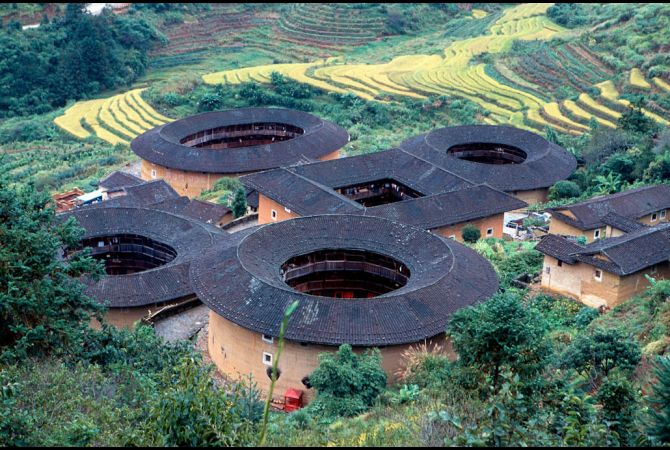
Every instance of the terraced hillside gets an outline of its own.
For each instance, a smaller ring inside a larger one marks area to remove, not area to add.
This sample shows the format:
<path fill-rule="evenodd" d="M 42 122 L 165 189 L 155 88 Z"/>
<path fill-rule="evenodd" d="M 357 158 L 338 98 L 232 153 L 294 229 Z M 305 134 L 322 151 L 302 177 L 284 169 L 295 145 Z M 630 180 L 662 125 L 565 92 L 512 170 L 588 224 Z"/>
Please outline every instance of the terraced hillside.
<path fill-rule="evenodd" d="M 609 82 L 613 72 L 583 45 L 570 44 L 554 47 L 542 47 L 531 57 L 518 59 L 506 70 L 498 70 L 493 65 L 474 62 L 479 55 L 509 52 L 514 41 L 545 41 L 564 34 L 566 30 L 550 21 L 545 14 L 550 4 L 523 4 L 506 10 L 488 29 L 486 34 L 472 38 L 455 41 L 445 49 L 443 55 L 407 55 L 398 57 L 386 64 L 342 64 L 339 59 L 319 60 L 310 63 L 269 65 L 230 70 L 206 75 L 202 78 L 208 83 L 268 82 L 271 73 L 275 71 L 301 82 L 334 92 L 349 92 L 366 99 L 386 99 L 391 95 L 421 98 L 430 95 L 446 94 L 466 98 L 480 105 L 489 114 L 483 121 L 493 124 L 510 124 L 520 127 L 541 130 L 547 125 L 565 133 L 578 134 L 587 131 L 592 120 L 604 126 L 613 127 L 622 110 L 629 104 Z M 638 69 L 631 73 L 632 86 L 660 91 L 668 86 L 667 81 L 659 78 L 652 85 Z M 565 84 L 575 93 L 576 100 L 560 99 L 547 96 Z M 665 111 L 645 111 L 647 115 L 662 124 L 668 124 Z"/>
<path fill-rule="evenodd" d="M 191 59 L 196 60 L 213 51 L 228 48 L 254 49 L 269 56 L 295 60 L 298 54 L 302 57 L 319 58 L 332 56 L 347 48 L 362 45 L 378 38 L 384 30 L 384 20 L 378 5 L 373 4 L 305 3 L 286 4 L 273 7 L 251 7 L 246 4 L 211 4 L 211 11 L 188 20 L 177 26 L 165 27 L 168 45 L 153 50 L 154 66 L 167 66 Z"/>
<path fill-rule="evenodd" d="M 133 138 L 147 130 L 172 120 L 160 114 L 144 101 L 140 95 L 143 89 L 135 89 L 125 93 L 106 98 L 79 102 L 67 109 L 62 116 L 57 117 L 54 121 L 57 125 L 69 133 L 79 138 L 84 139 L 93 135 L 111 144 L 128 144 Z"/>

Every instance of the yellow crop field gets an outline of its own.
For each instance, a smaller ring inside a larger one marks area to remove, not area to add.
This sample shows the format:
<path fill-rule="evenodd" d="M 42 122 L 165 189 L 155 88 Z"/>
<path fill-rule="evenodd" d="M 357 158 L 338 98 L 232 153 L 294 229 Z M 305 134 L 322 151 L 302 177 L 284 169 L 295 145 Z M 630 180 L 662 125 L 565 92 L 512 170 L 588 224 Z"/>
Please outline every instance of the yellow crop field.
<path fill-rule="evenodd" d="M 399 96 L 423 98 L 427 95 L 451 95 L 471 100 L 489 113 L 488 121 L 498 123 L 510 123 L 526 126 L 530 124 L 537 129 L 550 126 L 560 131 L 578 134 L 588 131 L 590 127 L 578 122 L 594 119 L 604 126 L 611 127 L 620 114 L 583 93 L 577 101 L 560 104 L 578 120 L 573 120 L 562 113 L 558 103 L 540 98 L 530 91 L 524 90 L 524 83 L 517 82 L 514 86 L 487 74 L 487 64 L 472 64 L 473 58 L 484 53 L 492 54 L 508 51 L 515 40 L 549 40 L 567 31 L 549 19 L 545 14 L 551 4 L 532 3 L 518 5 L 505 10 L 500 18 L 489 26 L 487 34 L 451 42 L 440 55 L 417 54 L 399 56 L 385 64 L 346 64 L 339 58 L 294 64 L 275 64 L 230 70 L 202 76 L 205 82 L 235 84 L 246 81 L 268 82 L 273 70 L 297 81 L 309 84 L 331 92 L 348 92 L 368 100 L 380 100 L 383 92 Z M 610 81 L 598 84 L 604 99 L 625 105 L 613 83 Z M 638 69 L 632 69 L 631 82 L 639 86 L 650 85 Z M 665 119 L 646 110 L 647 115 L 662 123 L 667 123 Z M 662 89 L 670 86 L 662 80 L 654 78 L 654 83 Z M 483 13 L 473 11 L 473 17 L 484 17 Z"/>
<path fill-rule="evenodd" d="M 472 12 L 472 17 L 474 17 L 476 19 L 480 19 L 485 17 L 489 14 L 485 11 L 480 9 L 472 9 L 471 14 Z"/>
<path fill-rule="evenodd" d="M 618 119 L 622 115 L 617 111 L 613 110 L 597 102 L 593 99 L 586 93 L 581 93 L 579 96 L 578 102 L 597 111 L 615 119 Z"/>
<path fill-rule="evenodd" d="M 557 102 L 552 102 L 544 105 L 543 109 L 546 115 L 552 119 L 561 123 L 561 127 L 562 126 L 573 129 L 581 129 L 586 131 L 590 128 L 582 124 L 578 123 L 563 115 L 561 111 Z"/>
<path fill-rule="evenodd" d="M 614 84 L 611 80 L 610 80 L 594 85 L 599 88 L 600 88 L 602 96 L 607 99 L 627 107 L 631 105 L 629 100 L 619 98 L 619 93 L 616 88 Z M 653 120 L 658 122 L 664 125 L 670 125 L 670 121 L 658 115 L 643 108 L 642 111 L 645 115 Z"/>
<path fill-rule="evenodd" d="M 162 115 L 156 111 L 141 98 L 140 94 L 143 89 L 135 89 L 125 93 L 102 99 L 91 100 L 78 102 L 66 110 L 63 115 L 54 119 L 54 123 L 67 132 L 82 139 L 92 135 L 82 124 L 82 119 L 95 136 L 112 144 L 129 144 L 129 141 L 145 131 L 172 120 Z"/>
<path fill-rule="evenodd" d="M 633 68 L 630 73 L 629 83 L 633 86 L 644 89 L 650 89 L 651 87 L 650 83 L 646 81 L 646 80 L 639 68 Z"/>
<path fill-rule="evenodd" d="M 600 124 L 606 126 L 610 128 L 616 128 L 615 124 L 607 120 L 601 118 L 589 112 L 584 110 L 578 105 L 574 102 L 570 100 L 563 101 L 563 106 L 569 111 L 576 116 L 585 120 L 589 121 L 593 118 Z"/>
<path fill-rule="evenodd" d="M 652 80 L 659 88 L 667 92 L 670 92 L 670 83 L 667 82 L 658 77 L 654 77 Z"/>

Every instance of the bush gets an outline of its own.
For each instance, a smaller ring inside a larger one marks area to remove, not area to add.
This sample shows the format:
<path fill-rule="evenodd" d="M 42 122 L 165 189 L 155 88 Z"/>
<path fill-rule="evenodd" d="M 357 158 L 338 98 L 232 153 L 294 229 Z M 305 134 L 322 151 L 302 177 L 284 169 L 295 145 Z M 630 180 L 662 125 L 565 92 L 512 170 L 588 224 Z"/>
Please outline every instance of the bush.
<path fill-rule="evenodd" d="M 471 224 L 468 224 L 462 228 L 462 237 L 464 241 L 470 243 L 474 243 L 478 241 L 481 237 L 481 233 L 478 228 Z"/>
<path fill-rule="evenodd" d="M 573 181 L 562 180 L 554 184 L 549 190 L 549 200 L 553 200 L 566 199 L 578 197 L 582 194 L 580 187 Z"/>
<path fill-rule="evenodd" d="M 381 355 L 378 349 L 373 349 L 362 355 L 356 355 L 349 344 L 343 344 L 336 353 L 320 353 L 319 358 L 319 365 L 309 377 L 311 385 L 317 392 L 317 397 L 310 406 L 313 410 L 322 412 L 325 416 L 352 416 L 360 414 L 372 406 L 379 395 L 385 390 L 387 378 L 385 373 L 381 366 Z"/>
<path fill-rule="evenodd" d="M 641 352 L 637 343 L 623 336 L 619 331 L 612 329 L 599 329 L 590 334 L 580 335 L 566 350 L 562 358 L 562 366 L 590 372 L 592 378 L 606 377 L 612 369 L 616 368 L 627 371 L 634 370 L 641 358 Z"/>
<path fill-rule="evenodd" d="M 550 351 L 550 347 L 546 339 L 547 323 L 535 309 L 525 307 L 518 296 L 508 293 L 498 295 L 479 305 L 458 310 L 451 318 L 447 331 L 451 338 L 455 350 L 459 357 L 458 364 L 474 369 L 492 378 L 491 383 L 497 390 L 500 386 L 500 376 L 505 367 L 525 380 L 529 380 L 543 369 Z"/>

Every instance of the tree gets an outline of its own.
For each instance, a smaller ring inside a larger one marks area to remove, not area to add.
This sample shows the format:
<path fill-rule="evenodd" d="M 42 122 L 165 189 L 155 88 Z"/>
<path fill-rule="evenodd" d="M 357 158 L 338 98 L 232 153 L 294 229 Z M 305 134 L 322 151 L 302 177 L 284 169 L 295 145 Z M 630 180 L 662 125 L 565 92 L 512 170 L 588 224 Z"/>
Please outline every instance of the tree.
<path fill-rule="evenodd" d="M 590 371 L 592 380 L 607 375 L 616 367 L 625 371 L 635 369 L 641 358 L 641 352 L 637 343 L 624 337 L 620 332 L 614 329 L 598 329 L 591 334 L 581 334 L 575 340 L 566 350 L 563 356 L 563 366 L 576 369 L 580 371 Z"/>
<path fill-rule="evenodd" d="M 367 410 L 384 390 L 386 386 L 387 378 L 386 374 L 381 366 L 381 355 L 378 349 L 373 349 L 362 355 L 356 355 L 349 344 L 343 344 L 336 353 L 320 353 L 319 358 L 319 365 L 309 377 L 312 387 L 316 389 L 317 393 L 313 408 L 319 410 L 330 416 L 354 416 Z"/>
<path fill-rule="evenodd" d="M 243 187 L 239 187 L 236 192 L 232 205 L 232 209 L 234 217 L 237 218 L 242 216 L 246 213 L 247 209 L 246 192 Z"/>
<path fill-rule="evenodd" d="M 472 224 L 468 224 L 463 227 L 462 232 L 462 237 L 464 241 L 469 243 L 473 243 L 477 242 L 480 238 L 481 234 L 480 230 Z"/>
<path fill-rule="evenodd" d="M 638 410 L 639 401 L 637 393 L 625 374 L 623 374 L 616 370 L 614 370 L 604 379 L 598 391 L 596 398 L 602 407 L 603 420 L 610 422 L 612 426 L 611 430 L 615 432 L 619 438 L 619 444 L 627 446 L 635 446 L 636 442 L 635 438 L 639 435 L 635 427 L 635 416 Z"/>
<path fill-rule="evenodd" d="M 517 295 L 509 293 L 495 295 L 489 300 L 479 305 L 458 310 L 452 317 L 448 326 L 447 332 L 459 357 L 459 364 L 477 369 L 493 379 L 491 383 L 495 392 L 500 386 L 500 375 L 505 367 L 513 373 L 520 375 L 523 381 L 528 380 L 540 372 L 544 367 L 551 347 L 545 337 L 547 330 L 547 323 L 536 310 L 524 306 Z"/>
<path fill-rule="evenodd" d="M 102 273 L 101 266 L 89 256 L 89 251 L 76 252 L 68 258 L 60 258 L 63 248 L 75 248 L 79 243 L 82 231 L 73 218 L 66 220 L 57 219 L 49 194 L 37 191 L 31 184 L 19 189 L 10 189 L 6 179 L 0 177 L 0 348 L 4 359 L 12 359 L 55 351 L 63 351 L 69 346 L 79 343 L 92 317 L 103 309 L 92 299 L 83 294 L 84 286 L 76 279 L 84 275 L 98 275 Z"/>
<path fill-rule="evenodd" d="M 212 366 L 203 367 L 191 358 L 185 358 L 180 364 L 166 372 L 162 381 L 167 388 L 160 396 L 156 396 L 150 406 L 144 432 L 149 445 L 164 446 L 247 446 L 255 444 L 256 424 L 244 416 L 244 411 L 239 401 L 246 396 L 244 385 L 236 384 L 232 388 L 230 393 L 216 387 L 212 378 Z"/>
<path fill-rule="evenodd" d="M 653 396 L 650 400 L 655 407 L 652 411 L 652 416 L 653 420 L 648 429 L 648 434 L 663 444 L 670 443 L 670 357 L 662 357 L 658 359 L 655 372 L 657 377 L 657 381 L 653 388 Z"/>
<path fill-rule="evenodd" d="M 654 121 L 646 116 L 643 111 L 646 101 L 643 96 L 638 96 L 628 107 L 626 111 L 622 113 L 621 117 L 617 120 L 617 127 L 618 127 L 625 131 L 641 135 L 649 135 L 655 133 L 658 127 Z"/>
<path fill-rule="evenodd" d="M 600 175 L 596 176 L 597 188 L 597 194 L 609 194 L 613 193 L 618 192 L 621 187 L 622 181 L 620 175 L 609 172 L 606 176 Z"/>
<path fill-rule="evenodd" d="M 581 190 L 578 185 L 574 182 L 566 180 L 562 180 L 555 183 L 549 190 L 549 200 L 567 199 L 571 198 L 578 197 L 582 194 Z"/>

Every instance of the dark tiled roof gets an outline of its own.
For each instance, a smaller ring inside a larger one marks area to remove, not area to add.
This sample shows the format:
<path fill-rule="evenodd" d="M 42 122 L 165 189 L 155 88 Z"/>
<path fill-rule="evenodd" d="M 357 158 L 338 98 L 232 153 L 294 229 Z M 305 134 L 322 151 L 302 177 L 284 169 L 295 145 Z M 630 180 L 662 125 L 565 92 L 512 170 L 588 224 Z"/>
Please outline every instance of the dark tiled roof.
<path fill-rule="evenodd" d="M 303 165 L 292 168 L 294 172 L 331 188 L 338 188 L 361 183 L 389 178 L 397 181 L 425 195 L 459 189 L 473 184 L 453 173 L 449 172 L 419 158 L 415 157 L 400 149 L 390 149 L 390 150 Z"/>
<path fill-rule="evenodd" d="M 569 152 L 534 133 L 508 126 L 472 125 L 442 128 L 409 139 L 401 144 L 401 148 L 414 155 L 418 156 L 477 184 L 486 183 L 497 189 L 508 191 L 531 190 L 550 186 L 557 181 L 568 178 L 576 168 L 576 159 Z M 494 165 L 468 161 L 449 155 L 446 151 L 454 146 L 471 143 L 490 143 L 507 145 L 521 149 L 527 156 L 523 163 Z"/>
<path fill-rule="evenodd" d="M 279 108 L 242 108 L 232 110 L 212 112 L 196 115 L 154 128 L 137 137 L 131 144 L 131 149 L 142 158 L 165 167 L 181 170 L 223 174 L 228 173 L 237 174 L 287 166 L 306 160 L 317 159 L 341 148 L 349 141 L 349 135 L 345 130 L 333 123 L 303 112 Z M 223 126 L 248 124 L 262 122 L 284 123 L 303 128 L 304 134 L 289 140 L 277 142 L 271 144 L 219 150 L 189 147 L 179 143 L 183 138 L 196 132 Z"/>
<path fill-rule="evenodd" d="M 99 187 L 106 189 L 108 191 L 112 191 L 120 189 L 125 187 L 134 186 L 145 183 L 143 180 L 131 174 L 119 171 L 115 171 L 105 177 L 99 181 Z"/>
<path fill-rule="evenodd" d="M 380 346 L 417 342 L 443 333 L 452 314 L 458 309 L 478 303 L 490 297 L 497 289 L 497 277 L 490 263 L 467 247 L 414 227 L 378 218 L 346 215 L 324 215 L 294 219 L 260 227 L 234 247 L 219 247 L 192 264 L 190 272 L 193 285 L 199 298 L 218 314 L 247 329 L 277 337 L 285 309 L 296 299 L 300 305 L 291 318 L 286 335 L 287 340 L 328 345 L 350 344 L 364 346 Z M 309 295 L 292 290 L 282 279 L 280 266 L 292 257 L 318 250 L 335 248 L 365 250 L 390 256 L 406 265 L 411 273 L 408 283 L 399 289 L 371 299 L 339 299 Z"/>
<path fill-rule="evenodd" d="M 376 216 L 420 227 L 428 230 L 482 218 L 526 207 L 526 203 L 510 195 L 486 185 L 480 185 L 455 191 L 368 208 L 364 214 L 371 216 Z"/>
<path fill-rule="evenodd" d="M 638 219 L 648 214 L 664 209 L 670 209 L 670 186 L 664 185 L 646 186 L 610 195 L 600 196 L 578 203 L 564 207 L 551 209 L 551 215 L 561 221 L 583 230 L 589 230 L 602 227 L 607 224 L 602 219 L 612 212 L 627 219 Z M 563 212 L 568 211 L 574 215 L 574 219 Z"/>
<path fill-rule="evenodd" d="M 601 221 L 605 224 L 622 231 L 627 233 L 645 228 L 645 225 L 642 224 L 633 219 L 628 218 L 620 215 L 614 212 L 610 212 L 601 218 Z"/>
<path fill-rule="evenodd" d="M 258 209 L 259 203 L 259 196 L 258 192 L 254 189 L 247 189 L 247 197 L 246 197 L 248 205 L 256 209 Z"/>
<path fill-rule="evenodd" d="M 482 185 L 476 186 L 453 174 L 413 156 L 399 148 L 370 154 L 251 174 L 239 178 L 244 184 L 302 216 L 308 215 L 342 213 L 377 216 L 399 221 L 430 229 L 479 218 L 525 207 L 526 203 L 493 188 Z M 394 179 L 426 196 L 368 208 L 336 192 L 336 188 L 384 179 Z"/>
<path fill-rule="evenodd" d="M 177 255 L 174 260 L 162 266 L 142 272 L 127 275 L 107 276 L 96 283 L 88 279 L 89 286 L 86 293 L 109 307 L 114 308 L 135 307 L 175 300 L 193 294 L 188 274 L 188 268 L 194 257 L 199 257 L 216 243 L 235 242 L 235 237 L 212 226 L 165 212 L 147 208 L 109 207 L 84 208 L 63 214 L 62 218 L 75 217 L 85 231 L 83 239 L 100 236 L 110 236 L 118 234 L 134 234 L 144 236 L 168 245 L 176 251 Z"/>
<path fill-rule="evenodd" d="M 337 193 L 331 189 L 294 172 L 294 168 L 283 168 L 247 175 L 240 178 L 246 186 L 255 190 L 267 197 L 290 209 L 300 215 L 344 213 L 353 213 L 364 210 L 363 206 Z"/>
<path fill-rule="evenodd" d="M 554 235 L 548 235 L 536 246 L 537 250 L 571 264 L 579 261 L 618 275 L 628 275 L 670 259 L 670 224 L 666 223 L 655 227 L 646 227 L 621 236 L 596 241 L 584 246 L 579 245 L 563 237 Z"/>
<path fill-rule="evenodd" d="M 147 182 L 139 185 L 126 187 L 121 189 L 125 194 L 110 199 L 104 202 L 90 205 L 84 208 L 95 208 L 104 207 L 106 208 L 115 206 L 134 207 L 148 206 L 179 198 L 179 195 L 171 186 L 161 179 Z"/>

